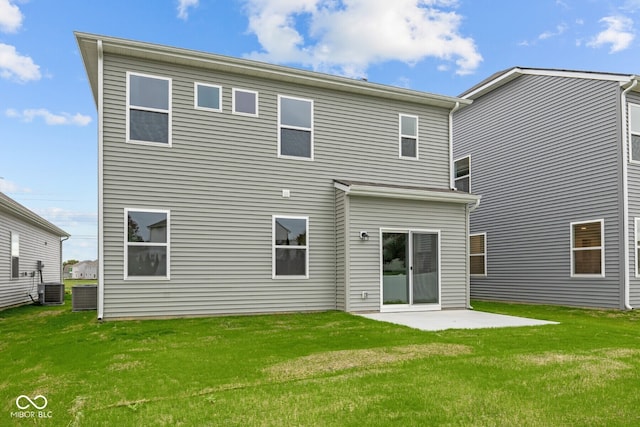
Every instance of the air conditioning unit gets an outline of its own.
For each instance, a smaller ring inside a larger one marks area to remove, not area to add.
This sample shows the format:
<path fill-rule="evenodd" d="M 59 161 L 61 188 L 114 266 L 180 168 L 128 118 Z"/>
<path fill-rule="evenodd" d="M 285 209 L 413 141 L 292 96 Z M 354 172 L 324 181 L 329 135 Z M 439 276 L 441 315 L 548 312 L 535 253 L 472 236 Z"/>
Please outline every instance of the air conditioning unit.
<path fill-rule="evenodd" d="M 79 285 L 72 287 L 72 311 L 95 310 L 97 309 L 97 285 Z"/>
<path fill-rule="evenodd" d="M 60 283 L 51 282 L 49 283 L 42 283 L 38 285 L 38 297 L 40 305 L 60 305 L 64 304 L 64 285 Z"/>

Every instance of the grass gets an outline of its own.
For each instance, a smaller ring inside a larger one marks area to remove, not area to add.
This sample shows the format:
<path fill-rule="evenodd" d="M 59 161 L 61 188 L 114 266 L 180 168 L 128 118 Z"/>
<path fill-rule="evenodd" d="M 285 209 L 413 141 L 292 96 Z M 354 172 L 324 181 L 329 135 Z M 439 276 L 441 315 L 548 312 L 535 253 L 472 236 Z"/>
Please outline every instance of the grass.
<path fill-rule="evenodd" d="M 26 306 L 0 312 L 0 425 L 27 424 L 45 425 L 132 426 L 194 425 L 261 426 L 317 425 L 324 426 L 444 425 L 459 426 L 640 425 L 640 393 L 636 392 L 640 378 L 640 313 L 476 302 L 475 309 L 559 321 L 559 325 L 511 328 L 425 332 L 337 312 L 163 320 L 96 322 L 94 312 L 72 312 L 69 300 L 65 306 Z M 18 395 L 45 395 L 51 419 L 19 420 L 10 418 Z"/>

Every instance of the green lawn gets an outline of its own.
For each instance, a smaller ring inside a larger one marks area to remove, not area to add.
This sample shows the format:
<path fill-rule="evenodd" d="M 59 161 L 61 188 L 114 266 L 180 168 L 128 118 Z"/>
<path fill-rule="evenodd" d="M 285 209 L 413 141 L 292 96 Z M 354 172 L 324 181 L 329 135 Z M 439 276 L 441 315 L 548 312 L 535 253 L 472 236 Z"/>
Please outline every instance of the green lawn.
<path fill-rule="evenodd" d="M 65 306 L 50 307 L 26 306 L 0 312 L 0 425 L 173 426 L 291 426 L 463 425 L 512 426 L 567 426 L 640 425 L 640 312 L 605 311 L 475 302 L 476 309 L 560 321 L 559 325 L 532 327 L 424 332 L 336 312 L 301 314 L 161 320 L 96 322 L 94 312 L 72 312 L 69 297 Z M 11 418 L 19 395 L 47 397 L 50 418 L 31 420 Z"/>

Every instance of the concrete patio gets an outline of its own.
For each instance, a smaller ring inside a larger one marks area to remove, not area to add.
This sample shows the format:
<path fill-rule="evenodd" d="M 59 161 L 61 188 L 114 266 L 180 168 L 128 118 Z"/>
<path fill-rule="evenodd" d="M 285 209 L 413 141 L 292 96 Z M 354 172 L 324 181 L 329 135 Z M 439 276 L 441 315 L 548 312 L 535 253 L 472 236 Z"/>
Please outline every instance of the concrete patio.
<path fill-rule="evenodd" d="M 547 321 L 513 316 L 490 313 L 471 310 L 444 310 L 442 311 L 367 313 L 356 313 L 356 314 L 370 319 L 392 323 L 427 331 L 436 331 L 450 329 L 469 329 L 492 328 L 510 327 L 533 326 L 558 324 L 558 322 Z"/>

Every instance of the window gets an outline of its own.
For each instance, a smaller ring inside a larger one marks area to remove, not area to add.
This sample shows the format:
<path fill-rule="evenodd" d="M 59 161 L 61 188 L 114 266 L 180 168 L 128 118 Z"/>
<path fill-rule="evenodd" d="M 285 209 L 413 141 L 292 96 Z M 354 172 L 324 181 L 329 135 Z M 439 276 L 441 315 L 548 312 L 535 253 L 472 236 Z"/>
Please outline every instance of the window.
<path fill-rule="evenodd" d="M 258 116 L 258 92 L 234 88 L 232 91 L 233 114 L 240 114 L 252 116 Z"/>
<path fill-rule="evenodd" d="M 640 161 L 640 105 L 633 104 L 629 104 L 629 117 L 630 137 L 630 141 L 631 161 Z"/>
<path fill-rule="evenodd" d="M 313 159 L 313 101 L 310 100 L 279 96 L 279 150 L 278 155 L 283 156 L 307 159 Z"/>
<path fill-rule="evenodd" d="M 128 106 L 127 127 L 127 142 L 139 142 L 171 145 L 171 79 L 137 74 L 127 72 L 127 102 Z"/>
<path fill-rule="evenodd" d="M 455 166 L 454 164 L 455 172 L 455 178 L 454 183 L 456 190 L 463 192 L 469 193 L 471 189 L 470 188 L 470 155 L 461 159 L 455 161 Z"/>
<path fill-rule="evenodd" d="M 11 256 L 11 278 L 14 279 L 19 278 L 20 275 L 19 270 L 20 245 L 19 242 L 20 238 L 18 233 L 10 232 L 11 242 L 11 246 L 10 250 Z"/>
<path fill-rule="evenodd" d="M 409 158 L 418 159 L 418 117 L 400 114 L 399 119 L 400 145 L 399 149 L 401 158 Z"/>
<path fill-rule="evenodd" d="M 218 86 L 195 82 L 194 87 L 194 107 L 198 109 L 216 111 L 222 111 L 221 94 L 222 96 L 222 88 Z"/>
<path fill-rule="evenodd" d="M 125 231 L 126 235 L 125 256 L 125 278 L 138 277 L 145 278 L 169 278 L 169 256 L 170 216 L 169 211 L 159 210 L 149 210 L 125 209 Z"/>
<path fill-rule="evenodd" d="M 287 277 L 292 278 L 308 278 L 308 217 L 287 217 L 273 216 L 273 278 Z"/>
<path fill-rule="evenodd" d="M 571 261 L 572 265 L 571 276 L 595 276 L 604 277 L 604 244 L 603 240 L 604 220 L 595 220 L 595 221 L 575 223 L 571 223 Z"/>
<path fill-rule="evenodd" d="M 470 234 L 470 274 L 476 276 L 486 276 L 486 233 Z"/>
<path fill-rule="evenodd" d="M 636 271 L 635 273 L 636 277 L 640 277 L 640 218 L 635 218 L 635 236 L 636 244 L 635 248 L 636 258 Z"/>

